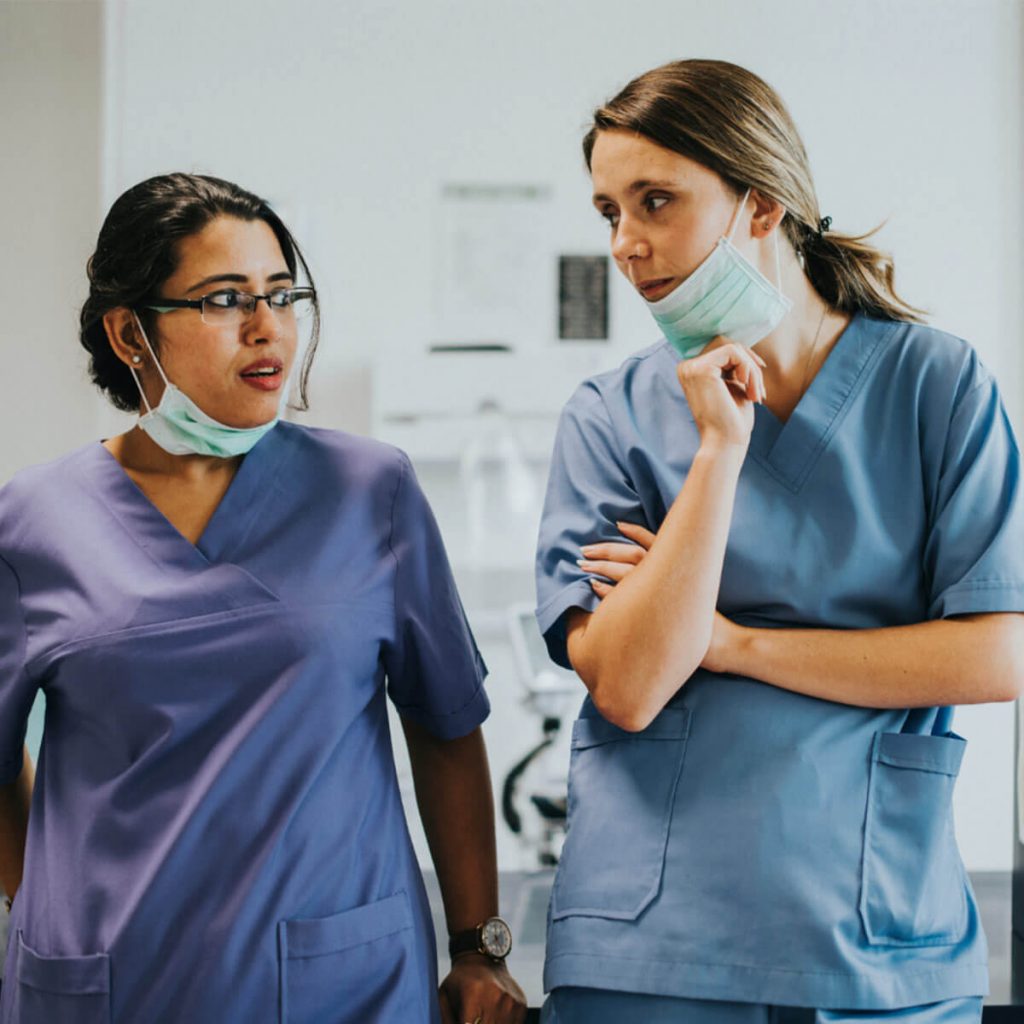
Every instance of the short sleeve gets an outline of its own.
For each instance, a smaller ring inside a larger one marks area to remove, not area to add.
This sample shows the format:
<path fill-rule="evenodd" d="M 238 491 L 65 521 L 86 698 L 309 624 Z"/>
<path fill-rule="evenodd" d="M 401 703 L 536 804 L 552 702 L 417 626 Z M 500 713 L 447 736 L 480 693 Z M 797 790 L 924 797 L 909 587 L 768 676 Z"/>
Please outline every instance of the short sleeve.
<path fill-rule="evenodd" d="M 924 567 L 928 585 L 929 619 L 969 613 L 1024 611 L 1024 494 L 1022 490 L 1020 454 L 1013 431 L 994 381 L 983 370 L 981 380 L 961 398 L 953 413 L 945 440 L 924 552 Z"/>
<path fill-rule="evenodd" d="M 395 629 L 393 641 L 385 645 L 384 658 L 389 694 L 399 713 L 417 721 L 433 734 L 446 740 L 470 733 L 489 715 L 489 704 L 483 685 L 487 672 L 466 619 L 436 520 L 403 452 L 400 475 L 393 502 L 389 547 L 395 560 Z"/>
<path fill-rule="evenodd" d="M 0 785 L 6 785 L 16 780 L 22 770 L 23 752 L 27 723 L 37 689 L 26 672 L 26 637 L 17 576 L 7 562 L 0 557 Z"/>
<path fill-rule="evenodd" d="M 565 612 L 574 606 L 592 612 L 600 602 L 589 583 L 591 576 L 577 565 L 582 545 L 605 541 L 624 541 L 616 523 L 621 520 L 647 526 L 639 497 L 621 458 L 610 416 L 599 392 L 587 383 L 578 390 L 562 412 L 557 430 L 540 529 L 536 561 L 537 621 L 552 660 L 571 670 L 566 644 Z"/>

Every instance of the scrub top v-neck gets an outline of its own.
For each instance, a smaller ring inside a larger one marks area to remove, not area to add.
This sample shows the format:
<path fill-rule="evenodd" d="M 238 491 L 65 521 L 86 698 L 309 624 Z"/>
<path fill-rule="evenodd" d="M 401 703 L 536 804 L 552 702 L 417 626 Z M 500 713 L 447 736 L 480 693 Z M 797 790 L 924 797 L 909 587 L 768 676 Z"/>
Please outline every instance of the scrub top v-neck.
<path fill-rule="evenodd" d="M 169 564 L 193 565 L 202 568 L 216 562 L 230 561 L 231 545 L 240 543 L 275 491 L 266 485 L 272 481 L 285 452 L 282 446 L 272 443 L 257 446 L 250 455 L 243 457 L 221 499 L 196 542 L 184 537 L 135 483 L 103 444 L 90 446 L 89 450 L 94 459 L 84 468 L 99 485 L 98 492 L 112 514 L 122 522 L 129 536 L 141 546 L 159 553 L 158 557 Z"/>
<path fill-rule="evenodd" d="M 47 713 L 29 828 L 24 877 L 12 914 L 0 1022 L 131 1022 L 145 1020 L 322 1022 L 436 1020 L 436 961 L 429 909 L 404 820 L 386 716 L 385 691 L 401 712 L 444 739 L 466 734 L 486 718 L 485 673 L 455 589 L 437 526 L 405 456 L 371 440 L 281 423 L 247 455 L 196 545 L 181 536 L 99 443 L 18 475 L 0 494 L 0 770 L 5 783 L 17 776 L 27 713 L 38 688 L 46 691 Z"/>
<path fill-rule="evenodd" d="M 579 986 L 684 997 L 848 1009 L 899 1008 L 986 992 L 986 944 L 953 833 L 951 795 L 966 743 L 951 731 L 951 708 L 875 710 L 818 700 L 750 679 L 698 669 L 646 730 L 632 735 L 604 721 L 588 697 L 573 730 L 568 834 L 552 894 L 544 987 Z M 765 628 L 879 628 L 974 612 L 1024 612 L 1024 517 L 1019 454 L 995 385 L 968 344 L 929 328 L 854 316 L 785 424 L 758 406 L 748 453 L 740 475 L 719 593 L 718 610 L 738 623 Z M 675 374 L 676 355 L 663 341 L 580 386 L 563 411 L 555 444 L 537 555 L 538 621 L 553 659 L 568 668 L 564 613 L 573 606 L 592 611 L 599 602 L 578 562 L 582 544 L 621 539 L 616 520 L 658 529 L 685 479 L 701 439 Z"/>

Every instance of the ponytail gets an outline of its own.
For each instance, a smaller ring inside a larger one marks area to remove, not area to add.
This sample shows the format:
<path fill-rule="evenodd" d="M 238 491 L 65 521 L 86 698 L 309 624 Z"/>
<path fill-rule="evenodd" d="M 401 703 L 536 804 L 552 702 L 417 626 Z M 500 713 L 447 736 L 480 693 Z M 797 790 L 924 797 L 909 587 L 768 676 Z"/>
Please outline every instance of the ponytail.
<path fill-rule="evenodd" d="M 892 256 L 867 242 L 878 228 L 861 235 L 849 235 L 827 230 L 820 231 L 789 217 L 785 226 L 791 242 L 802 260 L 805 272 L 816 292 L 836 311 L 851 314 L 859 312 L 875 318 L 916 322 L 922 322 L 926 312 L 909 304 L 896 293 L 894 286 L 894 264 Z"/>

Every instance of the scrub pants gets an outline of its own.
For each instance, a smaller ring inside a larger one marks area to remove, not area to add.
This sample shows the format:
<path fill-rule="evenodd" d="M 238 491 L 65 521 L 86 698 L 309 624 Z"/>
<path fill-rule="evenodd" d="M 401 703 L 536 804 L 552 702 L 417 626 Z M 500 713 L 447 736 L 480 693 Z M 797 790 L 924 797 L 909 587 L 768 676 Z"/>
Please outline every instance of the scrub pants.
<path fill-rule="evenodd" d="M 982 1012 L 981 997 L 965 998 L 894 1010 L 821 1010 L 771 1006 L 761 1004 L 695 1000 L 585 988 L 561 987 L 552 991 L 545 1002 L 541 1014 L 541 1024 L 877 1024 L 979 1024 Z"/>

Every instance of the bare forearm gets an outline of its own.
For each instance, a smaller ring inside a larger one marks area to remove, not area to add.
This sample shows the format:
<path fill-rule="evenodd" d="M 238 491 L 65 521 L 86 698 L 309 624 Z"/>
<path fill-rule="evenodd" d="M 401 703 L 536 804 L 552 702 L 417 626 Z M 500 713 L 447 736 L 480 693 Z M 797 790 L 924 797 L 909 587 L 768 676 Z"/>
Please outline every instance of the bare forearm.
<path fill-rule="evenodd" d="M 22 882 L 26 837 L 33 782 L 33 767 L 27 751 L 23 752 L 23 770 L 15 782 L 0 788 L 0 886 L 8 896 L 13 897 Z"/>
<path fill-rule="evenodd" d="M 695 458 L 685 482 L 644 559 L 569 636 L 569 657 L 602 713 L 625 728 L 642 728 L 664 705 L 701 662 L 709 643 L 738 478 L 746 449 L 732 444 L 701 448 Z"/>
<path fill-rule="evenodd" d="M 870 630 L 819 630 L 755 629 L 733 626 L 735 634 L 723 648 L 721 670 L 749 676 L 794 692 L 849 705 L 882 708 L 951 705 L 1013 700 L 1020 695 L 1024 673 L 1024 615 L 992 614 Z"/>
<path fill-rule="evenodd" d="M 418 806 L 441 890 L 449 932 L 468 930 L 498 913 L 498 892 L 493 801 L 486 751 L 481 731 L 477 729 L 465 737 L 454 740 L 438 740 L 416 723 L 402 719 L 409 748 Z"/>

